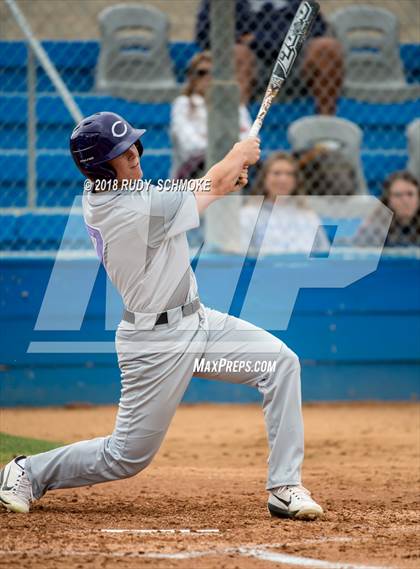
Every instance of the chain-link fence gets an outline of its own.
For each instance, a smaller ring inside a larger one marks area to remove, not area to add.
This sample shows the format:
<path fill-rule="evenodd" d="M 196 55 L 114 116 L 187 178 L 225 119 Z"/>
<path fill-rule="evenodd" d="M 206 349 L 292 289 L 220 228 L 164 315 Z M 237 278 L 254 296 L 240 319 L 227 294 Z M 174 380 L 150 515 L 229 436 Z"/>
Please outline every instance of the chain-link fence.
<path fill-rule="evenodd" d="M 153 0 L 118 3 L 107 0 L 1 0 L 0 9 L 0 249 L 4 251 L 57 251 L 64 235 L 67 249 L 90 249 L 79 209 L 73 210 L 71 230 L 65 230 L 75 198 L 82 193 L 83 179 L 75 167 L 67 147 L 78 110 L 83 117 L 101 110 L 116 112 L 138 127 L 147 129 L 142 167 L 145 178 L 155 181 L 172 177 L 196 177 L 233 142 L 246 134 L 257 113 L 277 53 L 300 1 L 296 0 Z M 321 0 L 321 15 L 280 96 L 268 114 L 261 132 L 263 159 L 252 171 L 239 208 L 215 205 L 207 220 L 208 233 L 218 245 L 234 251 L 232 244 L 255 217 L 253 194 L 266 196 L 258 223 L 267 223 L 267 215 L 282 211 L 272 251 L 293 250 L 294 238 L 280 239 L 290 225 L 304 229 L 315 222 L 328 229 L 348 214 L 338 204 L 334 213 L 313 212 L 304 196 L 318 196 L 371 194 L 380 197 L 394 213 L 386 243 L 390 246 L 420 245 L 419 193 L 420 155 L 420 8 L 417 0 Z M 376 213 L 349 226 L 348 243 L 379 246 L 376 229 L 384 226 Z M 284 202 L 286 207 L 271 209 L 276 197 L 296 194 L 301 198 Z M 329 241 L 335 236 L 325 228 Z M 281 224 L 286 215 L 289 225 Z"/>

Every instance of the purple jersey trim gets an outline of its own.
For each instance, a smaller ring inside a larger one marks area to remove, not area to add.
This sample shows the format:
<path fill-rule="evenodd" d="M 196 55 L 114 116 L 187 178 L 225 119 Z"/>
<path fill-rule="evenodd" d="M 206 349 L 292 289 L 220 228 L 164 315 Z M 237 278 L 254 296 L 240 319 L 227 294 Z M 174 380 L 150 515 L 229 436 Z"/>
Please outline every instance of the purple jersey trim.
<path fill-rule="evenodd" d="M 99 229 L 86 224 L 87 230 L 89 234 L 96 251 L 98 257 L 103 264 L 104 258 L 104 243 L 102 235 Z"/>

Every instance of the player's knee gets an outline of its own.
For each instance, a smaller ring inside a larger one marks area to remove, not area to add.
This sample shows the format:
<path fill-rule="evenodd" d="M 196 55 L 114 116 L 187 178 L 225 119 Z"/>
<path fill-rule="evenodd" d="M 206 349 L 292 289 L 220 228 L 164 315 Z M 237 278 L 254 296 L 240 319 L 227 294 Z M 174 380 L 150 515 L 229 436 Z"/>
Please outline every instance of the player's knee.
<path fill-rule="evenodd" d="M 128 478 L 134 476 L 143 470 L 152 462 L 154 455 L 150 455 L 135 459 L 130 457 L 123 457 L 119 460 L 117 468 L 118 472 L 118 478 Z"/>
<path fill-rule="evenodd" d="M 289 348 L 283 344 L 280 349 L 275 359 L 271 364 L 274 364 L 272 373 L 259 383 L 258 387 L 265 391 L 267 393 L 271 391 L 273 396 L 278 391 L 282 392 L 284 389 L 295 388 L 300 389 L 300 362 L 298 356 Z"/>
<path fill-rule="evenodd" d="M 159 446 L 150 444 L 152 441 L 148 441 L 149 444 L 145 447 L 138 443 L 138 440 L 131 446 L 129 439 L 125 444 L 123 448 L 119 448 L 118 443 L 110 444 L 109 452 L 112 458 L 110 464 L 110 468 L 113 472 L 114 476 L 119 479 L 128 478 L 137 474 L 148 466 L 153 460 Z"/>
<path fill-rule="evenodd" d="M 281 373 L 278 373 L 279 377 L 283 377 L 287 375 L 291 377 L 299 377 L 301 368 L 299 358 L 295 352 L 291 350 L 287 345 L 283 345 L 282 349 L 278 356 L 278 368 Z"/>

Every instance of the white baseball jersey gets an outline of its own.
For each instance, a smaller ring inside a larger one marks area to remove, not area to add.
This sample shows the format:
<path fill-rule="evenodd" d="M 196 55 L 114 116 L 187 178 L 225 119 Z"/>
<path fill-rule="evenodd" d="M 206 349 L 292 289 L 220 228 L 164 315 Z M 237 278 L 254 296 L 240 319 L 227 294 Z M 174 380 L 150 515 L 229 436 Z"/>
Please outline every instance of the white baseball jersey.
<path fill-rule="evenodd" d="M 109 277 L 121 295 L 126 308 L 133 312 L 159 313 L 171 308 L 185 304 L 197 296 L 197 286 L 194 274 L 190 268 L 189 249 L 185 231 L 199 226 L 199 217 L 195 195 L 189 191 L 166 192 L 150 185 L 150 190 L 134 191 L 112 191 L 97 193 L 85 192 L 83 198 L 83 209 L 85 221 L 99 257 L 103 263 Z"/>
<path fill-rule="evenodd" d="M 206 366 L 200 374 L 204 378 L 245 384 L 259 389 L 263 396 L 263 406 L 270 450 L 267 489 L 300 484 L 300 473 L 303 456 L 303 432 L 300 390 L 300 368 L 297 356 L 278 339 L 267 332 L 235 317 L 203 306 L 191 314 L 184 314 L 178 307 L 197 298 L 197 284 L 190 265 L 186 231 L 200 225 L 195 195 L 191 192 L 168 192 L 156 187 L 141 191 L 112 191 L 97 193 L 85 192 L 83 199 L 84 218 L 97 252 L 111 280 L 120 293 L 127 309 L 134 313 L 134 323 L 123 320 L 116 332 L 116 348 L 121 376 L 121 394 L 115 427 L 111 435 L 83 441 L 27 457 L 25 467 L 34 498 L 38 499 L 48 490 L 83 486 L 129 477 L 144 469 L 152 461 L 164 438 L 172 418 L 199 363 Z M 156 324 L 156 315 L 168 310 L 167 323 Z"/>
<path fill-rule="evenodd" d="M 267 489 L 300 484 L 300 474 L 303 455 L 303 431 L 300 389 L 300 368 L 297 356 L 282 342 L 267 332 L 247 322 L 201 305 L 199 310 L 178 320 L 168 318 L 168 324 L 156 325 L 155 313 L 164 311 L 170 303 L 174 308 L 196 297 L 197 291 L 195 278 L 189 267 L 189 254 L 185 231 L 198 225 L 199 220 L 195 197 L 191 192 L 162 193 L 156 187 L 147 192 L 110 192 L 95 194 L 87 193 L 84 197 L 84 215 L 97 250 L 111 279 L 120 292 L 128 309 L 152 316 L 150 326 L 138 328 L 128 322 L 118 327 L 116 334 L 116 348 L 121 375 L 121 394 L 115 427 L 111 435 L 82 441 L 26 458 L 25 468 L 36 500 L 50 489 L 78 487 L 129 477 L 146 468 L 160 447 L 176 409 L 180 402 L 199 362 L 206 366 L 198 374 L 205 378 L 245 384 L 259 389 L 263 396 L 263 405 L 270 451 L 268 462 Z"/>

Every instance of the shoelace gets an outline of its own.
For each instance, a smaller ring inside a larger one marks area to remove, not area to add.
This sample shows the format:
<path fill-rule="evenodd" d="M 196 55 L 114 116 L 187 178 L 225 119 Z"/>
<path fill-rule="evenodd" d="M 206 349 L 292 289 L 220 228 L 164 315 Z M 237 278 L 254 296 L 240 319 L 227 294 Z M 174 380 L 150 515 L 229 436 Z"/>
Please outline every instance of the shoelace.
<path fill-rule="evenodd" d="M 32 486 L 24 470 L 19 473 L 19 477 L 16 482 L 12 490 L 13 494 L 17 495 L 22 493 L 27 499 L 29 495 L 29 500 L 33 502 Z"/>
<path fill-rule="evenodd" d="M 281 487 L 277 489 L 277 493 L 283 492 L 282 491 L 286 488 L 288 488 L 291 494 L 295 497 L 301 500 L 303 499 L 303 498 L 302 494 L 306 494 L 305 495 L 310 497 L 311 496 L 311 492 L 301 485 L 297 485 L 299 486 L 287 486 Z"/>
<path fill-rule="evenodd" d="M 293 487 L 289 487 L 289 489 L 293 495 L 299 499 L 302 499 L 301 493 L 302 495 L 302 493 L 310 497 L 311 495 L 310 491 L 305 488 L 304 486 L 300 485 L 299 486 Z"/>

